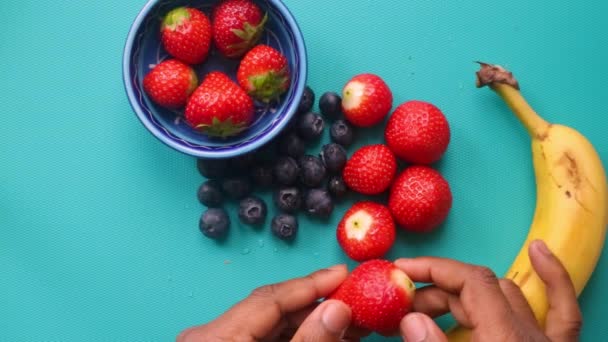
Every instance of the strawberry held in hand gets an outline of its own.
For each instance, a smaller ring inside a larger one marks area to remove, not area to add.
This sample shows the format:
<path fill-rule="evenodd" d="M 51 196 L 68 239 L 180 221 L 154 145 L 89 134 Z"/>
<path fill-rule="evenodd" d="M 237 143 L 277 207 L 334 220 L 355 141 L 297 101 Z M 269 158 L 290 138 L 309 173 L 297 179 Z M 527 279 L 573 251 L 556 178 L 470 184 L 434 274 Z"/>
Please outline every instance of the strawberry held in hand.
<path fill-rule="evenodd" d="M 342 108 L 344 116 L 349 122 L 358 127 L 370 127 L 380 123 L 389 113 L 392 107 L 393 101 L 393 96 L 390 89 L 383 79 L 378 76 L 373 74 L 365 73 L 353 77 L 344 87 L 342 93 Z"/>
<path fill-rule="evenodd" d="M 190 96 L 194 91 L 198 84 L 198 79 L 193 69 L 188 65 L 176 59 L 170 59 L 162 62 L 155 66 L 143 79 L 143 85 L 144 89 L 152 101 L 163 107 L 170 109 L 179 109 L 185 106 Z"/>
<path fill-rule="evenodd" d="M 452 205 L 452 193 L 448 182 L 438 171 L 426 166 L 413 166 L 404 170 L 397 178 L 391 188 L 389 199 L 389 207 L 395 220 L 403 229 L 416 232 L 428 232 L 438 227 L 447 217 Z"/>
<path fill-rule="evenodd" d="M 410 312 L 415 294 L 415 285 L 407 275 L 392 263 L 385 260 L 375 259 L 362 263 L 354 269 L 348 277 L 327 299 L 340 300 L 350 307 L 352 312 L 352 324 L 356 327 L 368 330 L 387 336 L 398 332 L 400 323 L 404 316 Z"/>
<path fill-rule="evenodd" d="M 213 38 L 216 46 L 223 55 L 229 58 L 241 57 L 254 46 L 258 43 L 264 30 L 265 25 L 268 17 L 262 13 L 259 7 L 250 0 L 227 0 L 219 3 L 214 9 L 212 19 Z"/>
<path fill-rule="evenodd" d="M 427 165 L 435 162 L 441 159 L 448 147 L 450 140 L 450 129 L 448 121 L 442 112 L 434 105 L 430 103 L 422 101 L 409 101 L 398 106 L 388 121 L 385 133 L 385 139 L 388 146 L 398 158 L 411 163 Z"/>
<path fill-rule="evenodd" d="M 252 49 L 245 55 L 240 64 L 237 74 L 237 78 L 240 85 L 249 95 L 258 100 L 267 103 L 281 96 L 288 89 L 290 80 L 288 62 L 285 56 L 277 50 L 267 45 L 258 45 Z"/>
<path fill-rule="evenodd" d="M 337 239 L 341 247 L 348 256 L 352 259 L 359 262 L 381 258 L 388 252 L 395 242 L 396 232 L 394 221 L 388 208 L 381 204 L 368 201 L 355 203 L 347 212 L 339 223 L 337 230 Z"/>
<path fill-rule="evenodd" d="M 249 127 L 253 121 L 255 112 L 253 100 L 234 82 L 226 75 L 220 72 L 215 71 L 208 74 L 199 87 L 195 90 L 187 104 L 185 115 L 187 122 L 192 126 L 213 137 L 228 137 L 236 135 L 240 133 Z"/>
<path fill-rule="evenodd" d="M 396 158 L 387 146 L 379 144 L 365 146 L 356 151 L 347 162 L 343 172 L 343 178 L 347 186 L 351 189 L 361 194 L 370 195 L 377 195 L 383 192 L 389 188 L 397 172 L 397 165 Z"/>
<path fill-rule="evenodd" d="M 210 49 L 212 36 L 211 27 L 211 22 L 204 13 L 197 9 L 188 7 L 179 7 L 170 11 L 165 17 L 162 23 L 161 30 L 161 39 L 163 46 L 168 53 L 174 57 L 188 64 L 200 64 L 207 58 Z"/>

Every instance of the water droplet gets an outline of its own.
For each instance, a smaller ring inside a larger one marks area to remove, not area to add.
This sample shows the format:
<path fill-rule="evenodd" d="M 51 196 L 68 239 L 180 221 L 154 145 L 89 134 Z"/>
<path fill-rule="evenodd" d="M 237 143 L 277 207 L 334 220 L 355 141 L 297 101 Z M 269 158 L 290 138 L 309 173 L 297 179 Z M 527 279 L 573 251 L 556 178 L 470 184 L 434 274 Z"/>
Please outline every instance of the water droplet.
<path fill-rule="evenodd" d="M 190 298 L 193 298 L 194 296 L 193 290 L 192 292 L 191 290 L 188 294 L 189 299 Z"/>
<path fill-rule="evenodd" d="M 274 248 L 273 252 L 274 250 L 274 253 L 276 253 L 278 252 L 278 248 Z"/>
<path fill-rule="evenodd" d="M 246 255 L 250 253 L 252 251 L 248 248 L 244 248 L 241 252 L 242 255 Z"/>
<path fill-rule="evenodd" d="M 265 245 L 264 241 L 260 239 L 259 241 L 258 239 L 258 244 L 259 248 L 263 248 Z"/>
<path fill-rule="evenodd" d="M 415 76 L 415 72 L 410 72 L 410 76 L 409 74 L 410 78 L 413 78 Z"/>
<path fill-rule="evenodd" d="M 232 263 L 232 261 L 230 260 L 225 260 L 224 263 L 226 265 L 228 265 Z"/>

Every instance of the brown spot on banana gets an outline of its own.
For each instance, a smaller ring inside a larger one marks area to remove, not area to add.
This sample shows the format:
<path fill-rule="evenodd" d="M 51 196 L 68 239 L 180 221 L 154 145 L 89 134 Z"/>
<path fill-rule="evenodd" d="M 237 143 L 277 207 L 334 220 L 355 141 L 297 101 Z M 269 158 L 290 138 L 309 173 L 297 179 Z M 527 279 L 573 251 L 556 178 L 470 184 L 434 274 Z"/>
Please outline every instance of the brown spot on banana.
<path fill-rule="evenodd" d="M 532 274 L 530 270 L 524 271 L 526 272 L 515 271 L 513 275 L 506 278 L 510 279 L 516 284 L 520 287 L 523 287 L 527 282 L 530 278 Z"/>
<path fill-rule="evenodd" d="M 581 182 L 581 177 L 579 168 L 576 159 L 568 152 L 564 152 L 562 156 L 558 161 L 558 165 L 566 167 L 567 175 L 570 182 L 571 182 L 575 189 L 579 189 Z"/>

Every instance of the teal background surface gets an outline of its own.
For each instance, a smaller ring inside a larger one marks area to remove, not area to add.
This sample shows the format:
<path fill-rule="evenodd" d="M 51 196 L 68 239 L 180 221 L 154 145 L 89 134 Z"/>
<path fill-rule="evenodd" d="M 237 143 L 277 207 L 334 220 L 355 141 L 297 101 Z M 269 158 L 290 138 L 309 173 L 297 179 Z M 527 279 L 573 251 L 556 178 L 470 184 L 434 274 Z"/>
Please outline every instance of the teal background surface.
<path fill-rule="evenodd" d="M 203 179 L 197 172 L 194 159 L 169 149 L 145 130 L 131 110 L 123 88 L 121 64 L 123 47 L 130 24 L 146 1 L 56 1 L 0 1 L 3 24 L 0 37 L 0 341 L 169 341 L 186 327 L 211 320 L 260 285 L 289 279 L 338 263 L 350 263 L 335 243 L 335 226 L 352 200 L 340 204 L 328 222 L 316 221 L 301 216 L 301 229 L 296 242 L 289 246 L 272 237 L 269 228 L 255 231 L 239 223 L 232 204 L 232 229 L 226 242 L 220 245 L 201 236 L 197 223 L 203 208 L 196 200 L 196 191 Z M 310 60 L 309 83 L 318 95 L 327 90 L 339 91 L 348 79 L 359 72 L 379 73 L 394 90 L 395 105 L 410 99 L 428 100 L 439 106 L 450 120 L 453 138 L 447 155 L 437 167 L 451 183 L 455 204 L 447 222 L 434 235 L 418 236 L 401 232 L 389 258 L 437 255 L 488 266 L 500 274 L 505 272 L 525 238 L 534 208 L 535 192 L 528 139 L 522 127 L 491 91 L 474 87 L 475 60 L 502 64 L 514 71 L 532 105 L 550 121 L 567 124 L 581 131 L 597 146 L 602 158 L 608 162 L 608 118 L 605 107 L 608 51 L 608 2 L 601 0 L 575 1 L 517 0 L 490 3 L 480 0 L 320 1 L 286 0 L 304 32 Z M 580 299 L 585 319 L 582 341 L 608 341 L 608 327 L 604 322 L 608 300 L 608 253 L 604 252 L 596 271 Z M 381 127 L 364 133 L 356 145 L 381 141 Z M 320 143 L 309 150 L 317 153 Z M 381 341 L 374 335 L 368 341 Z M 439 320 L 444 327 L 450 320 Z"/>

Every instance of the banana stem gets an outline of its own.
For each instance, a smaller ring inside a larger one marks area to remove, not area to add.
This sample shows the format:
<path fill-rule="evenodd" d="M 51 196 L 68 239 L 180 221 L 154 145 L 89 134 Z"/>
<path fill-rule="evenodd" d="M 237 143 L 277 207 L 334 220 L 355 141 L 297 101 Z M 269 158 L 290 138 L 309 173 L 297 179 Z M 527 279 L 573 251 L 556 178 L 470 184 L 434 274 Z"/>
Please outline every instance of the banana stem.
<path fill-rule="evenodd" d="M 519 85 L 517 81 L 510 72 L 499 66 L 481 63 L 481 68 L 477 75 L 477 86 L 480 88 L 487 85 L 501 97 L 517 117 L 527 130 L 531 137 L 536 138 L 541 138 L 545 136 L 550 124 L 541 117 L 536 112 L 528 103 L 519 90 Z"/>

